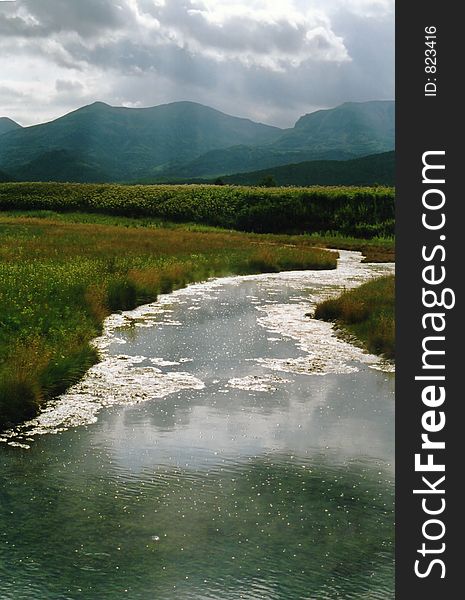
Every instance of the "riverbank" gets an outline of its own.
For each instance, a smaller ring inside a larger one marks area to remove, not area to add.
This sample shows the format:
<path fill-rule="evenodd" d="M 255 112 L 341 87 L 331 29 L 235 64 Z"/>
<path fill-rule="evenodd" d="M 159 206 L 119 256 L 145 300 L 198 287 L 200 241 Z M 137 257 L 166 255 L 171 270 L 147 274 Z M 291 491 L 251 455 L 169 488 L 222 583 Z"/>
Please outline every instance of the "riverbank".
<path fill-rule="evenodd" d="M 48 213 L 44 215 L 4 215 L 0 217 L 1 262 L 0 271 L 1 318 L 0 349 L 0 428 L 34 416 L 49 399 L 65 391 L 70 385 L 79 380 L 89 367 L 98 360 L 97 351 L 88 343 L 99 334 L 104 318 L 117 310 L 126 310 L 156 300 L 157 295 L 215 276 L 307 269 L 335 269 L 337 257 L 335 253 L 316 248 L 303 236 L 265 236 L 210 229 L 206 231 L 115 217 L 103 217 L 100 223 L 98 215 L 79 215 L 72 221 Z"/>
<path fill-rule="evenodd" d="M 359 287 L 345 292 L 337 298 L 324 301 L 317 305 L 315 312 L 315 318 L 335 322 L 337 327 L 356 338 L 371 352 L 382 355 L 388 358 L 394 358 L 395 354 L 395 280 L 393 274 L 366 283 Z"/>

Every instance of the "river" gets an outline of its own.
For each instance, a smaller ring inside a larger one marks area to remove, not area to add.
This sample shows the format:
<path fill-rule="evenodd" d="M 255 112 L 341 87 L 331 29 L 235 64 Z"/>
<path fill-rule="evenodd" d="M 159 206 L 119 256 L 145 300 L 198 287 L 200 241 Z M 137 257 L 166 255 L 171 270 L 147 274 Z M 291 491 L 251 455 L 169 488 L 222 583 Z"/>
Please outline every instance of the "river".
<path fill-rule="evenodd" d="M 388 600 L 394 598 L 394 465 L 394 377 L 391 366 L 336 337 L 331 325 L 305 317 L 319 300 L 393 270 L 392 264 L 363 264 L 360 253 L 341 251 L 337 270 L 282 273 L 218 279 L 161 296 L 156 303 L 108 318 L 102 337 L 95 341 L 104 359 L 81 382 L 25 426 L 0 437 L 0 599 L 5 600 L 110 600 L 122 598 L 146 600 Z"/>

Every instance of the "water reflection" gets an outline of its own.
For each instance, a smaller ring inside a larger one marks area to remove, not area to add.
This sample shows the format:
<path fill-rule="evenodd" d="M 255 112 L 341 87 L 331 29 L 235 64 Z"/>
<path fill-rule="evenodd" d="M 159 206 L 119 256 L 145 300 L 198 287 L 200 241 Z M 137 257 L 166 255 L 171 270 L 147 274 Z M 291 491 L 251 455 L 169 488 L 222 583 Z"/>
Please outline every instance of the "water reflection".
<path fill-rule="evenodd" d="M 58 462 L 51 447 L 46 457 L 47 477 L 31 463 L 22 471 L 23 487 L 14 487 L 9 472 L 2 486 L 2 512 L 14 511 L 15 527 L 10 527 L 1 548 L 10 570 L 2 572 L 2 598 L 120 598 L 126 589 L 129 598 L 338 598 L 360 598 L 365 591 L 372 597 L 392 598 L 392 481 L 381 464 L 370 461 L 328 462 L 327 456 L 314 454 L 308 459 L 279 452 L 238 460 L 231 457 L 205 455 L 201 468 L 178 459 L 152 460 L 147 452 L 145 466 L 138 465 L 137 473 L 117 461 L 108 449 L 82 455 L 81 461 L 63 449 Z M 77 451 L 83 439 L 78 437 L 69 440 Z"/>

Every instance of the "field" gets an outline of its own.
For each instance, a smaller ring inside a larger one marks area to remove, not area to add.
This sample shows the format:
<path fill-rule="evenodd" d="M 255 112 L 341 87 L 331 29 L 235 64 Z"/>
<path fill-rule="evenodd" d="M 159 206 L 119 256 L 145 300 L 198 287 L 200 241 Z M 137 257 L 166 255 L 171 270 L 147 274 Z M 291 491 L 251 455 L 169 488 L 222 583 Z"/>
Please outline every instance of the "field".
<path fill-rule="evenodd" d="M 354 336 L 363 343 L 370 352 L 383 355 L 388 358 L 394 358 L 395 352 L 395 281 L 394 276 L 387 276 L 369 282 L 355 289 L 345 292 L 337 298 L 324 301 L 317 306 L 315 313 L 316 318 L 334 322 L 345 331 Z"/>
<path fill-rule="evenodd" d="M 60 214 L 32 212 L 10 215 L 4 213 L 0 218 L 0 428 L 35 415 L 43 403 L 79 379 L 97 359 L 96 352 L 88 343 L 100 332 L 103 319 L 112 312 L 155 300 L 158 294 L 213 276 L 294 269 L 319 269 L 336 268 L 336 254 L 314 248 L 306 236 L 264 236 L 200 227 L 165 226 L 157 221 L 91 214 Z"/>
<path fill-rule="evenodd" d="M 383 187 L 311 187 L 307 188 L 289 187 L 277 187 L 273 188 L 205 185 L 164 185 L 130 186 L 103 184 L 31 183 L 2 183 L 0 187 L 0 210 L 39 210 L 72 211 L 164 220 L 175 222 L 187 222 L 257 233 L 296 233 L 350 236 L 363 239 L 387 238 L 394 236 L 394 189 Z"/>

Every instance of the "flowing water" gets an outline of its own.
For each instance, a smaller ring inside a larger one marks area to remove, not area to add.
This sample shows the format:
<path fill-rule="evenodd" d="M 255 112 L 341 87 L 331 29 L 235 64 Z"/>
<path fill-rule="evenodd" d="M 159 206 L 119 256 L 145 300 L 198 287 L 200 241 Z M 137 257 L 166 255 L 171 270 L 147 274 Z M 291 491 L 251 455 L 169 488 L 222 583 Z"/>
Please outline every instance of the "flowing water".
<path fill-rule="evenodd" d="M 391 367 L 335 336 L 331 325 L 305 317 L 319 300 L 393 270 L 393 265 L 362 264 L 359 253 L 342 252 L 337 271 L 301 272 L 228 278 L 195 285 L 160 298 L 159 302 L 108 318 L 103 336 L 96 341 L 104 359 L 76 386 L 23 428 L 4 434 L 0 448 L 0 598 L 4 600 L 92 599 L 195 600 L 364 600 L 393 598 L 393 534 L 394 380 Z"/>

